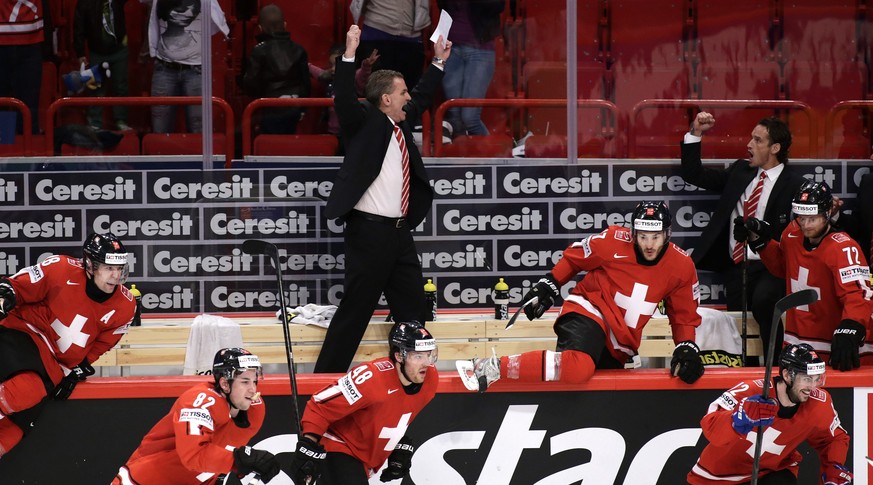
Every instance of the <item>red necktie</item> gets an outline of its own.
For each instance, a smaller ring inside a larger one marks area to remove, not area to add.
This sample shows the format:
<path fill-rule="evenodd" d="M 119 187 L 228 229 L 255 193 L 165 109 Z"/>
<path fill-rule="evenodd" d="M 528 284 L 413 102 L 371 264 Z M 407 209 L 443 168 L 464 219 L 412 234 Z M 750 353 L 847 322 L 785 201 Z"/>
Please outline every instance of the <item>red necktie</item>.
<path fill-rule="evenodd" d="M 406 217 L 408 211 L 409 191 L 409 155 L 402 132 L 398 126 L 394 124 L 394 133 L 400 147 L 402 162 L 402 175 L 403 179 L 402 183 L 401 202 L 401 212 L 403 217 Z"/>
<path fill-rule="evenodd" d="M 743 216 L 745 220 L 755 216 L 759 200 L 763 190 L 764 181 L 767 177 L 766 171 L 762 171 L 757 184 L 749 198 L 743 203 Z M 739 242 L 736 242 L 732 253 L 732 258 L 735 263 L 739 263 L 742 262 L 743 256 L 743 243 Z"/>

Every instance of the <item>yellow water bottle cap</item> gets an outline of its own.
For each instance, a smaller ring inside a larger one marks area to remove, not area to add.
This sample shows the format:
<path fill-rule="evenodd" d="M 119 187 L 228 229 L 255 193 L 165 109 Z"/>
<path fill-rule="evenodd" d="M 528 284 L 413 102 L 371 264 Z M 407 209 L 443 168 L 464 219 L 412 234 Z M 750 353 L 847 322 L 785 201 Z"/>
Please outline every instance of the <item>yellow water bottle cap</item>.
<path fill-rule="evenodd" d="M 436 285 L 432 283 L 432 279 L 429 278 L 424 286 L 424 291 L 430 292 L 434 292 L 438 290 L 437 289 Z"/>
<path fill-rule="evenodd" d="M 509 285 L 504 282 L 504 278 L 499 278 L 499 282 L 495 285 L 495 290 L 498 291 L 505 291 L 509 290 Z"/>
<path fill-rule="evenodd" d="M 142 296 L 140 291 L 137 289 L 135 284 L 131 284 L 129 292 L 135 297 L 140 297 Z"/>

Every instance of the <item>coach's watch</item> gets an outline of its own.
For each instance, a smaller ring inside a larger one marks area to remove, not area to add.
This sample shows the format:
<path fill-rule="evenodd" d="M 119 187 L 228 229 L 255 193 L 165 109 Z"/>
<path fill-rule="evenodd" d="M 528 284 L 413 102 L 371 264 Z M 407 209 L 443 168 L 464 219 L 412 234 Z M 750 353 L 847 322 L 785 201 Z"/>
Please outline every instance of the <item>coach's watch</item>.
<path fill-rule="evenodd" d="M 445 68 L 446 64 L 446 61 L 436 56 L 435 55 L 432 61 L 435 64 L 441 67 Z"/>

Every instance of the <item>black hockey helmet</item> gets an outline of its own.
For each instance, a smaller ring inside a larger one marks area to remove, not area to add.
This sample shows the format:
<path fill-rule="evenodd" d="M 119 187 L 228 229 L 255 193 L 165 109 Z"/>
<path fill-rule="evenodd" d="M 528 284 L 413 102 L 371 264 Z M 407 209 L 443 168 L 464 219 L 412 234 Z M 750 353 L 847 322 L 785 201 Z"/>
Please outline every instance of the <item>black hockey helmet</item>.
<path fill-rule="evenodd" d="M 119 239 L 114 235 L 110 233 L 101 234 L 91 233 L 86 239 L 83 245 L 83 264 L 86 271 L 89 275 L 93 275 L 94 271 L 98 268 L 97 264 L 118 265 L 123 266 L 122 274 L 120 284 L 124 284 L 129 274 L 128 253 Z"/>
<path fill-rule="evenodd" d="M 430 356 L 431 363 L 436 363 L 438 352 L 436 341 L 432 335 L 422 324 L 417 321 L 408 321 L 406 322 L 396 322 L 391 329 L 389 335 L 389 350 L 391 358 L 393 361 L 395 352 L 399 352 L 404 361 L 408 352 L 430 352 Z"/>
<path fill-rule="evenodd" d="M 635 237 L 637 231 L 665 231 L 666 237 L 669 241 L 671 230 L 670 230 L 672 219 L 670 211 L 666 204 L 662 201 L 642 201 L 637 205 L 632 214 L 631 220 L 632 228 L 632 233 Z"/>
<path fill-rule="evenodd" d="M 824 182 L 817 182 L 809 180 L 804 182 L 795 194 L 792 203 L 792 210 L 795 216 L 814 215 L 824 214 L 828 217 L 833 206 L 833 197 L 830 187 Z"/>
<path fill-rule="evenodd" d="M 804 374 L 813 377 L 820 375 L 823 380 L 826 369 L 825 362 L 819 357 L 815 351 L 809 344 L 802 343 L 800 344 L 792 344 L 785 346 L 781 353 L 779 362 L 780 376 L 783 370 L 788 370 L 792 376 L 799 374 Z"/>
<path fill-rule="evenodd" d="M 229 383 L 236 377 L 247 370 L 255 369 L 258 377 L 262 377 L 262 367 L 259 358 L 247 350 L 242 348 L 225 348 L 218 351 L 214 357 L 212 371 L 215 381 L 216 388 L 220 390 L 219 382 L 221 377 L 225 377 Z"/>

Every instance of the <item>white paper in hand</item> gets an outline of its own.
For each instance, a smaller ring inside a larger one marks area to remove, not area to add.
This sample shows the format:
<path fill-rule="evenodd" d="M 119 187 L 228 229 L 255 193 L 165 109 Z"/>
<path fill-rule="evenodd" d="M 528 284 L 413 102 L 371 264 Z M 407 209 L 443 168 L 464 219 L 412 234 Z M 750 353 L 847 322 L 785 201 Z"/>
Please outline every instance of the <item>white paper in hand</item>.
<path fill-rule="evenodd" d="M 452 18 L 445 10 L 441 10 L 440 18 L 438 24 L 430 38 L 430 41 L 436 43 L 440 36 L 442 36 L 444 40 L 448 40 L 448 36 L 452 23 Z"/>

